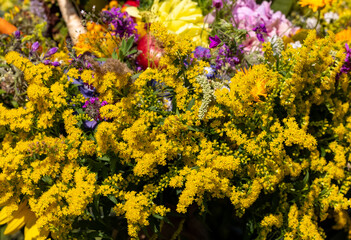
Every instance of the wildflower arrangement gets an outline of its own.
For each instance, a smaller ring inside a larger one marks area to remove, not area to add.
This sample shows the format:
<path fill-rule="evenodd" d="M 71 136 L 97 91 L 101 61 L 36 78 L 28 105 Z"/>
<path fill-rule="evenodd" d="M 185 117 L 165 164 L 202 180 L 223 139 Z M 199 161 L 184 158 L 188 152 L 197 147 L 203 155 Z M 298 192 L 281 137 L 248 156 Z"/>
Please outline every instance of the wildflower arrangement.
<path fill-rule="evenodd" d="M 183 0 L 107 2 L 106 6 L 94 7 L 90 11 L 81 3 L 75 3 L 80 12 L 68 12 L 61 0 L 56 5 L 50 2 L 31 1 L 2 16 L 9 29 L 0 31 L 0 118 L 0 239 L 233 239 L 351 239 L 350 195 L 351 177 L 351 84 L 351 3 L 340 0 L 291 0 L 287 6 L 278 1 L 224 0 L 203 1 Z M 66 22 L 69 14 L 81 19 L 80 26 L 83 30 L 78 37 L 72 36 L 72 24 L 55 19 L 57 8 Z M 0 5 L 6 12 L 11 2 Z"/>

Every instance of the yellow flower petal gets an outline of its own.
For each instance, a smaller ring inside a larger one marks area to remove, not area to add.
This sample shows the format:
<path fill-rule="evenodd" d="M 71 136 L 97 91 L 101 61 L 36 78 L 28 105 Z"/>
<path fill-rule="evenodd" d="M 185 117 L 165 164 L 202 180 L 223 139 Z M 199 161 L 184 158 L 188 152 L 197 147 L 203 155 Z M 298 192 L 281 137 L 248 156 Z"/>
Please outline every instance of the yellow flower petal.
<path fill-rule="evenodd" d="M 19 211 L 20 211 L 26 206 L 27 202 L 26 200 L 25 202 L 23 202 L 18 206 L 18 210 L 14 212 L 11 212 L 10 209 L 13 206 L 6 206 L 1 209 L 0 214 L 0 225 L 1 225 L 5 224 L 9 222 L 14 218 L 14 214 Z"/>
<path fill-rule="evenodd" d="M 36 223 L 37 219 L 34 213 L 32 211 L 31 213 L 26 224 L 24 234 L 25 240 L 31 240 L 46 239 L 50 232 L 44 229 L 39 229 L 37 224 Z"/>
<path fill-rule="evenodd" d="M 139 11 L 138 8 L 133 6 L 128 6 L 130 7 L 127 7 L 123 10 L 126 12 L 131 16 L 135 18 L 140 19 L 142 18 L 140 14 L 139 15 Z"/>
<path fill-rule="evenodd" d="M 18 211 L 16 211 L 13 215 L 13 219 L 8 223 L 6 228 L 4 232 L 5 235 L 10 235 L 17 232 L 18 231 L 24 226 L 30 216 L 31 212 L 27 205 L 22 210 Z"/>
<path fill-rule="evenodd" d="M 152 13 L 156 16 L 156 21 L 161 22 L 171 33 L 175 33 L 179 35 L 183 36 L 187 35 L 192 38 L 194 42 L 199 45 L 207 46 L 208 39 L 207 24 L 204 23 L 204 17 L 201 10 L 197 5 L 197 3 L 190 0 L 167 0 L 161 3 L 157 0 L 156 0 L 153 5 L 151 9 Z"/>

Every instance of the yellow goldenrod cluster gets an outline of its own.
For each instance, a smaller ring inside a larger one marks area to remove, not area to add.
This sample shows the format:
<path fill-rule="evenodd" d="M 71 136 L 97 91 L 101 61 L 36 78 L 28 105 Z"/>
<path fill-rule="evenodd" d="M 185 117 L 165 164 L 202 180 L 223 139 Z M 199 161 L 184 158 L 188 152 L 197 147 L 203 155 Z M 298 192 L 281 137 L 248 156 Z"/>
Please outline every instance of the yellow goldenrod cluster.
<path fill-rule="evenodd" d="M 256 218 L 256 235 L 261 239 L 269 238 L 274 231 L 279 231 L 285 239 L 322 239 L 326 237 L 319 223 L 330 217 L 335 219 L 335 228 L 351 232 L 351 222 L 346 212 L 351 206 L 351 201 L 346 196 L 351 184 L 350 164 L 351 120 L 349 75 L 340 72 L 345 60 L 345 52 L 332 36 L 318 39 L 314 30 L 310 32 L 301 48 L 286 47 L 278 63 L 269 43 L 265 47 L 266 62 L 236 72 L 227 84 L 217 77 L 207 78 L 204 69 L 209 64 L 195 59 L 185 67 L 184 62 L 195 48 L 190 40 L 167 33 L 160 24 L 154 23 L 150 30 L 166 50 L 158 69 L 148 69 L 136 76 L 118 60 L 107 60 L 105 67 L 92 63 L 94 67 L 81 71 L 73 67 L 67 71 L 41 64 L 36 65 L 16 52 L 6 54 L 6 62 L 23 71 L 28 84 L 25 106 L 10 109 L 5 104 L 0 104 L 0 205 L 5 207 L 0 212 L 0 224 L 8 224 L 8 234 L 25 226 L 44 238 L 49 232 L 54 239 L 67 239 L 76 221 L 83 219 L 87 221 L 104 221 L 104 218 L 125 219 L 129 236 L 137 240 L 142 234 L 166 228 L 168 212 L 176 212 L 180 217 L 195 211 L 206 214 L 208 202 L 214 199 L 223 199 L 233 206 L 234 216 L 246 218 L 251 212 Z M 99 97 L 85 97 L 78 89 L 88 86 Z M 183 229 L 184 220 L 179 220 L 172 236 L 177 237 Z M 22 215 L 29 216 L 15 228 L 11 222 Z M 94 128 L 87 127 L 87 122 L 97 122 Z M 73 82 L 83 81 L 77 88 Z M 89 115 L 94 109 L 95 117 Z"/>

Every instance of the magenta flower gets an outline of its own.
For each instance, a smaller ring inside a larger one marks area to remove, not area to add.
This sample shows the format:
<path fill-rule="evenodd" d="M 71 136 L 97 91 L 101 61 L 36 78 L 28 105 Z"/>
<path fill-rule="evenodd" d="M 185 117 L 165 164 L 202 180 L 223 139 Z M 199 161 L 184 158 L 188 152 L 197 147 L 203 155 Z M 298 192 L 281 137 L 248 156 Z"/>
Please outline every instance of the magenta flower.
<path fill-rule="evenodd" d="M 213 0 L 212 2 L 212 6 L 216 8 L 217 9 L 221 9 L 223 7 L 223 3 L 222 0 Z"/>
<path fill-rule="evenodd" d="M 264 42 L 263 33 L 267 34 L 267 30 L 266 29 L 265 24 L 260 24 L 260 25 L 252 29 L 252 31 L 256 32 L 257 39 L 261 42 Z"/>
<path fill-rule="evenodd" d="M 336 75 L 336 79 L 339 79 L 342 73 L 346 73 L 346 74 L 351 72 L 351 49 L 350 49 L 348 44 L 346 42 L 345 46 L 346 50 L 346 57 L 344 62 L 341 68 L 339 73 Z"/>
<path fill-rule="evenodd" d="M 209 46 L 210 48 L 214 48 L 218 46 L 221 42 L 220 38 L 219 38 L 216 34 L 215 37 L 209 37 L 210 42 Z"/>

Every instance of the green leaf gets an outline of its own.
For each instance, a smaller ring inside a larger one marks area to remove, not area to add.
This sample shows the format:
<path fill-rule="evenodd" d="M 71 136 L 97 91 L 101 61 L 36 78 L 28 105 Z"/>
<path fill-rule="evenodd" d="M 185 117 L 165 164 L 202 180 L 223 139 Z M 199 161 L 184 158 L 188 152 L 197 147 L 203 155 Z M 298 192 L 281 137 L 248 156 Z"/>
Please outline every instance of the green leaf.
<path fill-rule="evenodd" d="M 192 98 L 187 107 L 187 110 L 190 111 L 192 110 L 190 109 L 194 106 L 195 102 L 195 98 Z"/>
<path fill-rule="evenodd" d="M 54 184 L 53 183 L 53 181 L 51 177 L 47 175 L 46 175 L 42 177 L 42 181 L 50 185 Z"/>
<path fill-rule="evenodd" d="M 134 81 L 138 78 L 141 73 L 142 72 L 135 74 L 131 77 L 131 80 Z"/>
<path fill-rule="evenodd" d="M 96 158 L 99 160 L 104 161 L 110 162 L 108 161 L 110 161 L 110 157 L 106 155 L 105 155 L 101 157 Z"/>
<path fill-rule="evenodd" d="M 303 180 L 303 184 L 305 185 L 308 184 L 309 178 L 309 172 L 307 171 L 305 176 Z"/>
<path fill-rule="evenodd" d="M 128 52 L 127 56 L 128 55 L 130 55 L 136 53 L 138 51 L 135 49 L 131 50 L 133 51 Z"/>
<path fill-rule="evenodd" d="M 271 8 L 275 11 L 281 11 L 284 15 L 288 15 L 293 5 L 294 0 L 274 0 L 273 5 L 272 3 Z"/>
<path fill-rule="evenodd" d="M 133 45 L 134 41 L 134 37 L 130 37 L 127 41 L 126 46 L 126 51 L 129 51 Z"/>
<path fill-rule="evenodd" d="M 112 58 L 114 59 L 118 59 L 118 55 L 115 50 L 112 54 Z"/>
<path fill-rule="evenodd" d="M 187 126 L 188 130 L 190 130 L 198 132 L 199 130 L 195 128 L 194 128 L 191 126 Z"/>
<path fill-rule="evenodd" d="M 118 159 L 119 158 L 115 157 L 111 159 L 110 164 L 110 169 L 112 173 L 115 173 L 116 172 L 116 168 Z"/>
<path fill-rule="evenodd" d="M 6 93 L 7 92 L 2 89 L 0 89 L 0 94 Z"/>
<path fill-rule="evenodd" d="M 163 220 L 164 218 L 164 217 L 157 214 L 153 214 L 152 216 L 160 220 Z"/>
<path fill-rule="evenodd" d="M 111 195 L 107 197 L 115 204 L 119 203 L 118 202 L 116 198 L 117 197 L 115 197 Z"/>
<path fill-rule="evenodd" d="M 18 108 L 19 105 L 18 104 L 16 101 L 12 100 L 11 103 L 15 108 Z"/>

